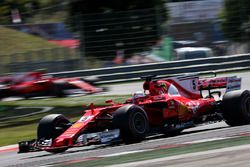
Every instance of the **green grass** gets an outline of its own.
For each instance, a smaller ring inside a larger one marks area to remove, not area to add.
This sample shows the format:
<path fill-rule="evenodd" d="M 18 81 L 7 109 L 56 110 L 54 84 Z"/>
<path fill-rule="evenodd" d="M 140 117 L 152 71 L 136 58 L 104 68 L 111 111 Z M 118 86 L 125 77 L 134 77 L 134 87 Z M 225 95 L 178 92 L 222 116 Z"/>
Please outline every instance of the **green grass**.
<path fill-rule="evenodd" d="M 140 161 L 151 159 L 160 158 L 176 155 L 185 154 L 195 152 L 204 151 L 223 148 L 228 147 L 246 144 L 250 144 L 250 137 L 237 137 L 239 138 L 228 139 L 216 141 L 207 142 L 203 143 L 188 145 L 186 145 L 179 147 L 164 149 L 159 149 L 157 150 L 138 153 L 128 154 L 126 155 L 116 156 L 100 159 L 81 162 L 71 164 L 67 164 L 68 167 L 101 167 L 111 165 L 115 165 L 125 163 Z M 63 165 L 57 165 L 60 166 L 65 166 L 65 164 L 61 164 Z"/>
<path fill-rule="evenodd" d="M 128 98 L 132 96 L 130 95 L 105 95 L 107 96 L 101 95 L 103 96 L 96 95 L 94 96 L 82 96 L 74 97 L 56 98 L 36 99 L 27 100 L 9 101 L 0 101 L 0 106 L 4 107 L 5 106 L 46 106 L 65 107 L 73 107 L 85 105 L 89 105 L 90 103 L 94 103 L 94 105 L 101 106 L 108 105 L 104 102 L 107 100 L 111 99 L 114 101 L 112 102 L 122 103 Z"/>
<path fill-rule="evenodd" d="M 13 63 L 18 63 L 16 64 L 35 62 L 54 61 L 65 60 L 76 59 L 80 59 L 79 52 L 75 49 L 71 49 L 64 47 L 62 47 L 47 41 L 47 40 L 39 37 L 11 29 L 0 26 L 0 74 L 11 73 L 10 69 L 6 65 Z"/>
<path fill-rule="evenodd" d="M 26 140 L 30 140 L 36 138 L 36 130 L 37 124 L 32 124 L 28 125 L 18 126 L 14 128 L 13 127 L 9 128 L 1 128 L 0 131 L 0 146 L 3 146 L 12 144 L 16 144 L 21 141 Z"/>
<path fill-rule="evenodd" d="M 14 30 L 9 28 L 5 28 L 0 26 L 0 38 L 1 36 L 0 45 L 0 55 L 8 55 L 17 53 L 21 53 L 35 50 L 48 49 L 58 48 L 58 46 L 54 44 L 48 42 L 48 41 L 36 36 L 31 35 Z M 2 62 L 2 57 L 1 60 Z"/>

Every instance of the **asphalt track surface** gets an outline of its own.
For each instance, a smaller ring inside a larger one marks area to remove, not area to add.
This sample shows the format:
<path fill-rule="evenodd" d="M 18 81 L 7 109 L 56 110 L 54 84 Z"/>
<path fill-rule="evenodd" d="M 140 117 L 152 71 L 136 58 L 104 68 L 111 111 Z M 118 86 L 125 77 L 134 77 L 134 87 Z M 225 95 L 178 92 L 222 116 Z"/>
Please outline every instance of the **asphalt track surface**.
<path fill-rule="evenodd" d="M 249 160 L 250 154 L 250 145 L 240 145 L 242 146 L 237 146 L 231 147 L 212 150 L 192 153 L 184 154 L 173 156 L 161 158 L 154 159 L 122 164 L 116 165 L 112 165 L 111 167 L 149 167 L 155 166 L 160 167 L 199 167 L 209 167 L 213 166 L 218 167 L 233 167 L 237 166 L 242 167 L 249 167 L 250 159 Z M 224 162 L 226 161 L 227 163 Z"/>
<path fill-rule="evenodd" d="M 45 152 L 45 151 L 29 153 L 21 154 L 17 154 L 16 151 L 12 151 L 0 152 L 0 166 L 47 166 L 70 161 L 86 159 L 84 158 L 99 157 L 126 152 L 142 150 L 155 149 L 170 145 L 176 144 L 180 144 L 193 141 L 217 138 L 223 138 L 235 136 L 250 133 L 250 125 L 244 126 L 235 127 L 231 127 L 227 126 L 224 122 L 218 122 L 218 123 L 201 126 L 185 130 L 181 135 L 173 137 L 157 136 L 146 140 L 140 143 L 128 145 L 123 145 L 107 146 L 101 145 L 95 146 L 91 146 L 76 148 L 72 148 L 68 150 L 64 153 L 58 154 L 53 154 Z M 118 84 L 110 87 L 110 94 L 125 94 L 132 93 L 138 90 L 141 90 L 142 83 L 129 83 L 127 84 Z M 250 73 L 250 72 L 237 74 L 237 76 L 241 76 L 243 78 L 242 83 L 242 89 L 250 89 Z"/>

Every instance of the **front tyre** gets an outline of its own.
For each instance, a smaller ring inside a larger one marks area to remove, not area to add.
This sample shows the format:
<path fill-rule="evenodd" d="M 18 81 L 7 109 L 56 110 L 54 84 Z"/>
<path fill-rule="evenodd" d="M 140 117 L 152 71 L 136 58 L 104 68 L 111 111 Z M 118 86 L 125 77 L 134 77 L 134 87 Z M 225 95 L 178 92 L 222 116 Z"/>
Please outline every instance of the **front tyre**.
<path fill-rule="evenodd" d="M 114 113 L 113 118 L 113 124 L 115 128 L 119 128 L 121 132 L 121 136 L 125 143 L 133 143 L 142 141 L 146 136 L 148 132 L 149 128 L 148 119 L 147 115 L 144 110 L 140 107 L 135 105 L 128 105 L 121 107 Z"/>
<path fill-rule="evenodd" d="M 228 125 L 233 126 L 237 126 L 241 125 L 250 124 L 250 92 L 249 90 L 245 90 L 245 91 L 240 90 L 238 91 L 234 91 L 226 93 L 223 97 L 223 99 L 221 105 L 222 113 L 225 120 Z"/>
<path fill-rule="evenodd" d="M 67 128 L 70 123 L 70 122 L 67 118 L 60 114 L 51 114 L 42 118 L 39 123 L 37 130 L 37 136 L 38 140 L 41 139 L 52 139 L 52 140 L 56 138 L 64 132 Z M 56 148 L 58 149 L 45 150 L 52 153 L 58 153 L 63 152 L 67 150 L 67 148 Z"/>

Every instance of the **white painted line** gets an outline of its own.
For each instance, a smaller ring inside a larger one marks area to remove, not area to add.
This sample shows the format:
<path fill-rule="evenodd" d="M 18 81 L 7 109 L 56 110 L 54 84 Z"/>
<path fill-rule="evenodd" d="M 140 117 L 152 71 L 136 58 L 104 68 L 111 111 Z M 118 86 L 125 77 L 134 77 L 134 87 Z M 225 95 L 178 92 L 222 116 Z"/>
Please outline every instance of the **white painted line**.
<path fill-rule="evenodd" d="M 152 151 L 154 149 L 149 149 L 145 150 L 142 150 L 130 151 L 118 153 L 112 154 L 110 154 L 102 156 L 100 157 L 108 157 L 117 156 L 129 154 L 136 153 L 144 152 L 148 151 Z"/>

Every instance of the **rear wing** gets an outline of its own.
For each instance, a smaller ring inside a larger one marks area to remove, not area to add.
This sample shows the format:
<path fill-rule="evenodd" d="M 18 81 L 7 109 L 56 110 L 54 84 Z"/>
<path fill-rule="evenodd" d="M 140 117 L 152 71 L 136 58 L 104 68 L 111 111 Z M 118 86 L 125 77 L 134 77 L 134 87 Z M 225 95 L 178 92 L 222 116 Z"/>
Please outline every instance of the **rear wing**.
<path fill-rule="evenodd" d="M 198 81 L 198 90 L 209 90 L 213 89 L 226 88 L 226 92 L 237 90 L 241 89 L 241 78 L 236 77 L 238 76 L 233 76 L 231 77 L 216 77 L 212 78 L 200 79 Z"/>

